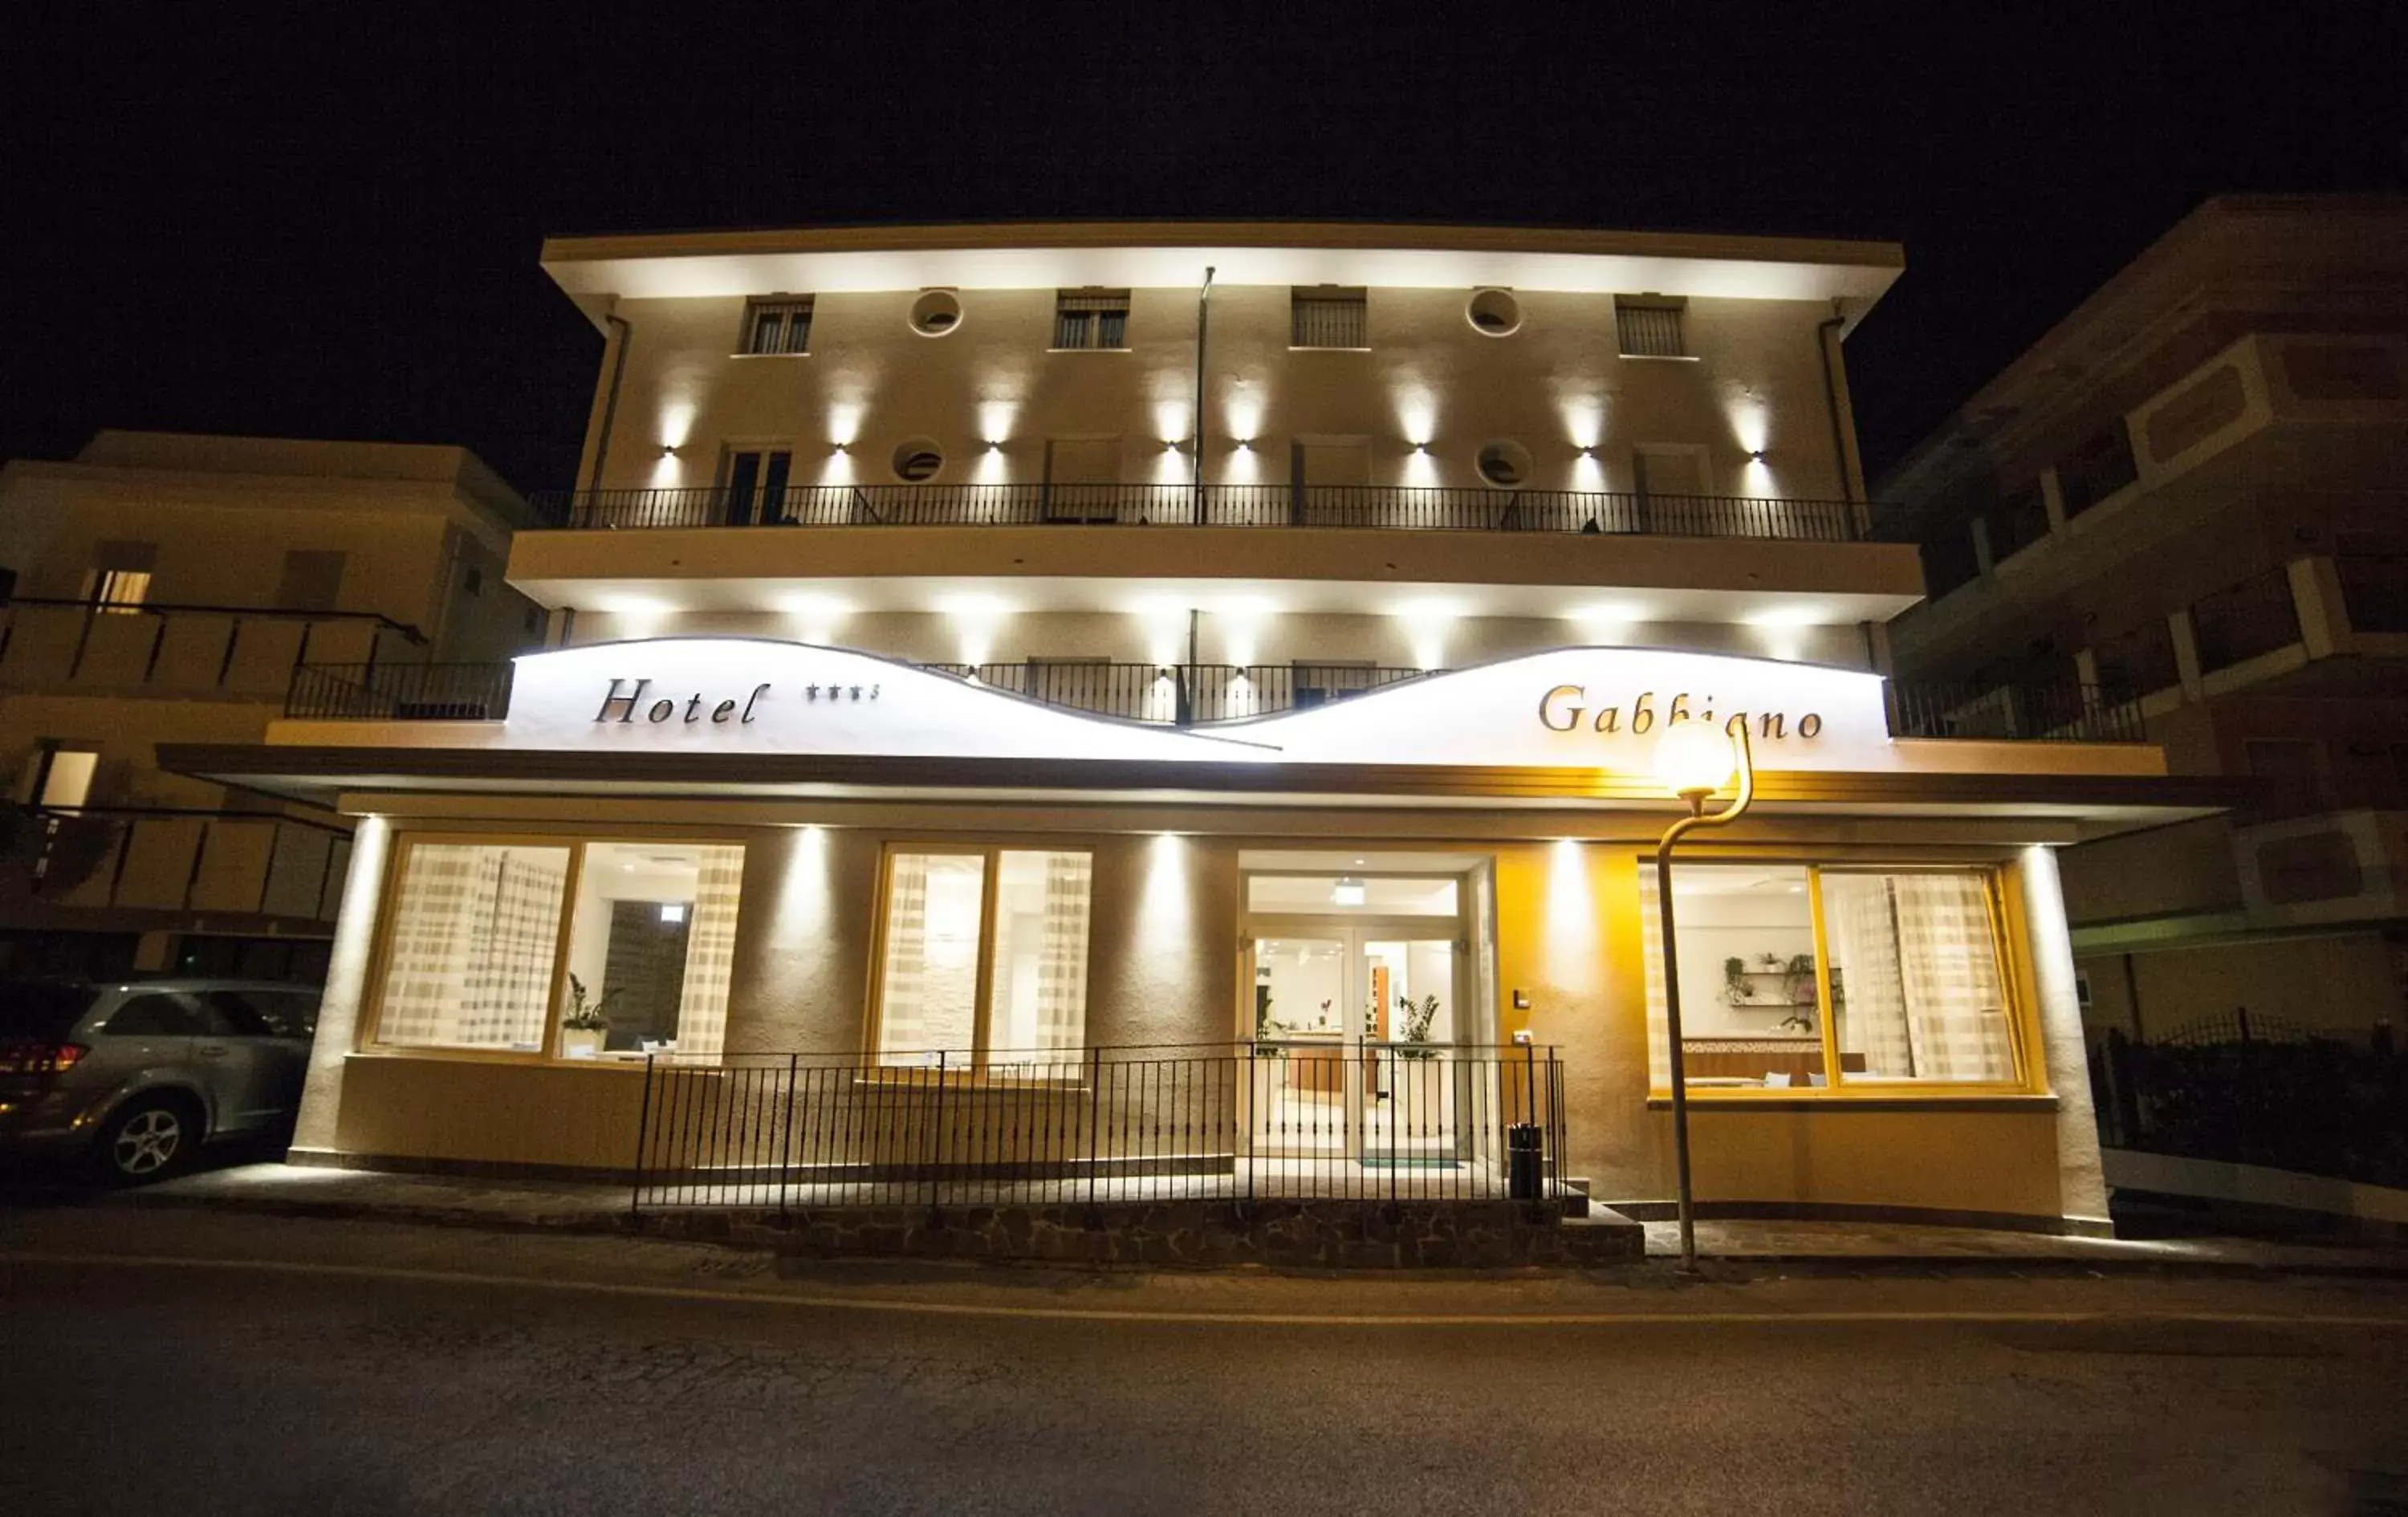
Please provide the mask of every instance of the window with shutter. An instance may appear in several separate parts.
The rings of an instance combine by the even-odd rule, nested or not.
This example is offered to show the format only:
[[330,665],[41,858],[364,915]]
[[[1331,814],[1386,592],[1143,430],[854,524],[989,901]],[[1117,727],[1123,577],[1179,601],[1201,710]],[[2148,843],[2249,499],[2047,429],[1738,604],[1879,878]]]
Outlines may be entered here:
[[1368,349],[1367,293],[1361,289],[1345,289],[1325,286],[1292,290],[1292,347],[1303,349]]
[[1058,292],[1053,346],[1055,350],[1112,351],[1127,350],[1128,291],[1082,290]]

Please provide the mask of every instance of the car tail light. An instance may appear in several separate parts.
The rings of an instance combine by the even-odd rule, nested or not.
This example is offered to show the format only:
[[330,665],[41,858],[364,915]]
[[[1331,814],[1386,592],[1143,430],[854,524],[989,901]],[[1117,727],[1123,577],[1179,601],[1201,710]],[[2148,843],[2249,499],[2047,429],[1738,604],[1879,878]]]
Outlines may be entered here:
[[66,1072],[90,1052],[87,1046],[65,1042],[56,1044],[28,1043],[0,1045],[0,1072],[22,1075],[51,1075]]

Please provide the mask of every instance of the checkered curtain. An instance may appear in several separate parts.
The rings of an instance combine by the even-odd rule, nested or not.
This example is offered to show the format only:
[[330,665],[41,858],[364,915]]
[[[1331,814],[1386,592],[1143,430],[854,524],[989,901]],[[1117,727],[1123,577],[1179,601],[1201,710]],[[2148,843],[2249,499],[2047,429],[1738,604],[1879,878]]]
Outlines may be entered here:
[[[923,1007],[925,991],[927,854],[896,853],[890,856],[884,955],[881,981],[881,1053],[904,1053],[920,1049],[924,1036]],[[910,1064],[909,1057],[888,1061]]]
[[1901,976],[1889,877],[1827,873],[1821,877],[1826,928],[1840,1009],[1838,1029],[1842,1052],[1864,1054],[1864,1075],[1907,1079],[1917,1073],[1908,1011],[1907,991]]
[[723,1052],[736,939],[744,852],[740,845],[701,848],[696,898],[689,923],[685,969],[681,989],[677,1040],[680,1054],[716,1057]]
[[1645,995],[1651,1089],[1670,1089],[1669,1014],[1664,979],[1665,966],[1656,875],[1651,861],[1642,860],[1639,866]]
[[566,850],[517,850],[462,844],[429,844],[411,848],[398,894],[380,1029],[380,1041],[409,1046],[533,1047],[541,1041],[566,876]]
[[1077,1048],[1083,1040],[1092,874],[1091,855],[1081,852],[1054,852],[1046,855],[1045,901],[1040,942],[1038,1019],[1040,1046],[1049,1049]]
[[1987,885],[1983,879],[1967,873],[1893,876],[1889,882],[1895,900],[1899,973],[1904,989],[1916,1076],[1926,1079],[1968,1081],[2002,1081],[2014,1079],[2014,1064],[2006,1014],[2006,999],[1992,937]]

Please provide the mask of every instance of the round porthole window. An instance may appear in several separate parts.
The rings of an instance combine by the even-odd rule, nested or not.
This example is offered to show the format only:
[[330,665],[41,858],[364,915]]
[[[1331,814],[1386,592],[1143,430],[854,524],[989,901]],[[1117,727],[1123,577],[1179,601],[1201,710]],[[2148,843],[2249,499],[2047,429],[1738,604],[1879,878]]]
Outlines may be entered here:
[[943,466],[943,456],[937,443],[929,438],[911,438],[898,445],[892,455],[892,469],[897,478],[907,482],[924,482],[936,477]]
[[1509,292],[1498,288],[1476,291],[1465,308],[1467,318],[1475,330],[1492,336],[1511,336],[1522,323],[1522,314],[1517,299]]
[[1516,441],[1499,440],[1483,445],[1476,457],[1476,466],[1482,478],[1490,485],[1505,488],[1515,488],[1524,483],[1530,474],[1532,460],[1528,450]]
[[937,336],[948,334],[956,328],[961,322],[962,310],[958,298],[949,291],[933,290],[923,293],[910,308],[910,322],[913,330],[924,336]]

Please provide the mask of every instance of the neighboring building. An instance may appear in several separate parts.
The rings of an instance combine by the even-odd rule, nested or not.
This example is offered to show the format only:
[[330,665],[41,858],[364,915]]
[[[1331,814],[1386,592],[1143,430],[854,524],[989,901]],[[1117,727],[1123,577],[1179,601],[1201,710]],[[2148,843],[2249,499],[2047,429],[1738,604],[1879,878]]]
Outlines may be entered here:
[[158,768],[160,743],[256,741],[282,712],[298,666],[341,681],[458,660],[473,665],[543,642],[543,611],[504,581],[511,530],[524,520],[524,503],[474,456],[458,449],[103,431],[70,463],[14,462],[0,473],[0,561],[14,587],[0,604],[0,772],[8,778],[6,866],[0,866],[0,972],[125,973],[135,968],[318,979],[347,866],[350,822],[331,812],[280,804]]
[[608,336],[578,488],[546,499],[511,549],[510,582],[555,611],[556,649],[518,660],[506,702],[464,722],[335,687],[256,743],[181,746],[177,768],[362,818],[296,1154],[325,1163],[623,1170],[691,1163],[724,1179],[1199,1176],[1210,1186],[1472,1187],[1495,1182],[1507,1123],[1545,1113],[1551,1174],[1644,1207],[1671,1195],[1665,995],[1649,851],[1676,807],[1649,775],[1658,734],[1688,716],[1747,725],[1761,771],[1749,818],[1691,845],[1678,885],[1700,1195],[1729,1205],[1995,1214],[2091,1226],[2105,1211],[2052,849],[2214,805],[2135,743],[1916,741],[1924,703],[1884,688],[1881,626],[1923,594],[1914,549],[1868,539],[1839,343],[1900,267],[1892,246],[1759,238],[1330,225],[1035,225],[579,238],[548,244],[544,266]]
[[[1980,694],[1992,684],[2078,679],[2094,706],[2132,703],[2177,774],[2249,777],[2255,792],[2233,812],[2072,850],[2065,859],[2066,892],[2094,1030],[2153,1037],[2233,1011],[2359,1036],[2400,1019],[2408,972],[2408,201],[2396,197],[2233,197],[2208,201],[2063,320],[1884,479],[1876,492],[1899,532],[1923,541],[1933,597],[1890,629],[1900,676],[1955,681],[1956,710],[2001,719],[2013,703]],[[2064,713],[2025,708],[2015,715],[2042,727]]]

